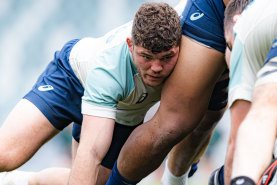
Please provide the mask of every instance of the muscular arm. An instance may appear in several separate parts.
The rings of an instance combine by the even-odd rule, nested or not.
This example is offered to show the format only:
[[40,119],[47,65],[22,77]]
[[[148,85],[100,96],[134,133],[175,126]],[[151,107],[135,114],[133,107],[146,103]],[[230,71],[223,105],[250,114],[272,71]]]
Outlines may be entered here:
[[217,51],[201,45],[184,36],[183,35],[180,54],[176,67],[163,88],[161,102],[159,109],[153,119],[137,128],[128,139],[120,153],[118,161],[118,169],[122,176],[130,180],[140,180],[158,167],[166,156],[170,149],[196,127],[199,122],[202,118],[207,108],[210,97],[215,83],[225,68],[224,55]]
[[254,92],[252,105],[250,110],[245,119],[239,128],[238,133],[235,150],[232,174],[232,178],[243,175],[247,176],[251,178],[257,183],[263,172],[267,166],[270,162],[272,157],[273,148],[276,136],[277,122],[277,116],[276,112],[277,108],[277,83],[267,83],[269,84],[261,85],[256,87]]
[[243,100],[236,100],[230,108],[231,120],[231,130],[230,134],[227,148],[225,165],[224,170],[224,178],[226,183],[224,184],[230,184],[226,182],[230,182],[232,167],[233,158],[235,145],[237,133],[238,128],[245,117],[246,116],[251,105],[251,102]]
[[110,146],[112,139],[113,132],[115,121],[112,119],[98,117],[86,115],[84,115],[83,120],[81,135],[80,143],[77,152],[74,162],[69,180],[69,185],[91,185],[96,183],[96,179],[98,174],[99,168],[101,162],[108,150]]

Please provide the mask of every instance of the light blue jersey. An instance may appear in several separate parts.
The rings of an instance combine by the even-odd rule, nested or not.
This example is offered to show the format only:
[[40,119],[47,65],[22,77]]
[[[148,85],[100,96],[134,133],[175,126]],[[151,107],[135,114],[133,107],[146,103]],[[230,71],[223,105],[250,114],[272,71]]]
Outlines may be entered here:
[[161,89],[161,85],[157,87],[151,87],[144,84],[133,62],[126,40],[130,33],[131,24],[130,23],[116,30],[114,30],[103,37],[95,39],[96,38],[85,38],[79,41],[72,49],[69,59],[74,72],[85,88],[84,95],[82,98],[82,114],[90,115],[114,119],[118,123],[130,126],[136,125],[142,122],[146,113],[150,107],[160,100]]

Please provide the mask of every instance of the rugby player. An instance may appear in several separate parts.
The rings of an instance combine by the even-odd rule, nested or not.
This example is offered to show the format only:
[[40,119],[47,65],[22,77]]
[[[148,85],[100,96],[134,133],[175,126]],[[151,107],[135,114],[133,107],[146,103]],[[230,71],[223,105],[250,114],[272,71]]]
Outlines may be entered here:
[[124,184],[125,181],[132,181],[136,183],[149,174],[159,166],[170,151],[167,165],[168,169],[164,175],[168,177],[163,177],[162,184],[183,184],[190,166],[198,160],[205,150],[216,124],[222,116],[227,104],[228,71],[224,57],[225,49],[226,45],[223,28],[224,10],[229,0],[188,0],[180,16],[183,32],[180,53],[177,64],[173,72],[167,80],[163,88],[160,106],[154,117],[148,122],[138,127],[132,133],[123,147],[116,164],[114,165],[113,172],[107,184]]
[[[148,109],[160,99],[161,91],[164,81],[171,73],[177,61],[181,39],[181,25],[178,15],[174,9],[165,3],[144,3],[137,12],[134,21],[126,24],[97,39],[93,38],[75,39],[67,42],[61,50],[56,52],[52,61],[38,79],[32,89],[14,108],[0,129],[0,171],[10,171],[22,165],[46,142],[57,134],[73,121],[73,145],[75,158],[69,180],[69,184],[101,184],[105,183],[122,146],[134,128],[141,124]],[[68,184],[69,170],[56,173],[57,178],[42,175],[44,181],[40,181],[41,184]],[[34,183],[26,177],[24,182],[18,181],[8,173],[1,173],[1,184],[20,183]],[[32,174],[35,180],[40,179]],[[61,178],[61,173],[66,178]]]
[[[234,121],[238,129],[232,171],[232,180],[231,184],[257,184],[263,172],[270,163],[272,159],[273,150],[276,137],[275,106],[275,101],[273,89],[276,81],[274,70],[275,70],[274,59],[274,40],[277,34],[277,12],[276,8],[277,2],[268,0],[256,0],[245,9],[241,15],[238,14],[231,17],[230,21],[236,22],[233,29],[232,26],[226,29],[226,39],[232,53],[229,65],[230,71],[229,102],[231,113],[232,125]],[[231,183],[228,179],[227,184]]]
[[[255,104],[255,96],[260,97],[260,95],[253,95],[254,89],[258,87],[262,78],[267,75],[256,75],[263,65],[263,61],[266,61],[262,70],[268,69],[267,65],[269,58],[265,59],[272,42],[276,35],[276,11],[273,7],[275,6],[274,2],[255,0],[242,14],[236,11],[235,1],[231,1],[232,5],[226,8],[225,17],[225,34],[228,47],[226,54],[227,61],[230,68],[229,107],[230,105],[232,126],[228,148],[227,156],[225,165],[230,165],[229,170],[225,169],[225,184],[229,184],[232,167],[232,163],[234,164],[232,177],[237,170],[242,174],[246,173],[255,174],[255,178],[243,177],[239,177],[233,180],[233,183],[242,182],[245,184],[254,184],[253,180],[257,183],[265,167],[270,163],[272,156],[272,150],[268,150],[274,146],[274,139],[267,144],[267,148],[262,152],[254,153],[250,143],[243,149],[240,147],[248,137],[248,133],[255,134],[255,138],[264,139],[263,137],[257,137],[260,135],[253,130],[258,128],[255,122],[248,123],[247,130],[245,130],[244,126],[240,127],[241,122],[246,118],[246,123],[248,118],[248,112],[253,101],[252,105],[253,109]],[[236,152],[237,151],[243,150],[244,152],[234,156],[233,157],[234,147]],[[249,161],[252,159],[250,166],[246,166],[244,160]],[[274,132],[274,126],[269,128],[267,123],[264,128],[270,129]],[[238,139],[236,142],[237,129],[239,128]],[[255,111],[258,119],[259,113]],[[231,60],[230,57],[230,52],[232,51]],[[259,124],[265,122],[260,120]],[[270,134],[265,137],[267,140]],[[249,128],[251,124],[254,128]],[[255,145],[260,143],[255,141]],[[265,132],[260,132],[261,135]],[[241,155],[245,157],[238,157]],[[257,165],[255,168],[253,164]],[[264,74],[270,73],[269,71]],[[262,158],[258,160],[260,156]],[[219,184],[223,184],[221,181]]]

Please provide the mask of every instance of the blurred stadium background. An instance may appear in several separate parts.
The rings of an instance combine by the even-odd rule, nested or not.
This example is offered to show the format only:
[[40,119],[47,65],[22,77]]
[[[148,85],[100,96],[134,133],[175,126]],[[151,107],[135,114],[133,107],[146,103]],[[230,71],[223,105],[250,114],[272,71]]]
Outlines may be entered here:
[[[37,1],[33,0],[0,0],[0,82],[1,89],[0,108],[0,126],[8,114],[22,96],[26,94],[53,56],[54,52],[62,47],[65,42],[73,38],[92,37],[97,37],[102,35],[108,31],[131,20],[141,4],[147,0],[86,0],[79,1],[75,0],[41,0]],[[71,128],[68,127],[52,140],[42,147],[40,151],[27,163],[20,168],[21,170],[32,171],[37,171],[49,167],[71,167]],[[217,127],[211,143],[207,151],[200,162],[198,171],[189,181],[189,185],[203,185],[207,184],[209,175],[213,170],[223,164],[225,154],[229,128],[229,113],[227,112]],[[163,170],[163,163],[160,168],[143,180],[139,185],[154,185],[158,184]],[[175,7],[179,0],[166,0],[166,2]],[[155,111],[157,105],[147,114],[147,120],[151,117]]]

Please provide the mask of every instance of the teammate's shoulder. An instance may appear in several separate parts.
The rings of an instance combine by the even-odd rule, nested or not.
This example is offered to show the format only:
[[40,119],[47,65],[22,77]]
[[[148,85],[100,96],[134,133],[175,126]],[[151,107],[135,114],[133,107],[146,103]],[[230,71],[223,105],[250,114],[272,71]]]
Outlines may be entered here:
[[131,37],[132,21],[130,21],[112,30],[103,36],[103,40],[105,41],[106,47],[113,47],[119,44],[120,44],[125,41],[127,37]]
[[99,40],[95,38],[90,37],[86,37],[81,39],[74,45],[74,46],[71,51],[70,56],[70,58],[77,58],[80,60],[87,60],[93,56],[100,51],[102,46],[101,42],[99,42]]
[[79,43],[76,43],[75,47],[85,48],[94,46],[97,41],[97,38],[89,37],[85,37],[81,39],[77,42]]
[[187,1],[188,0],[180,0],[176,6],[174,8],[178,14],[180,16],[182,13],[186,5]]

